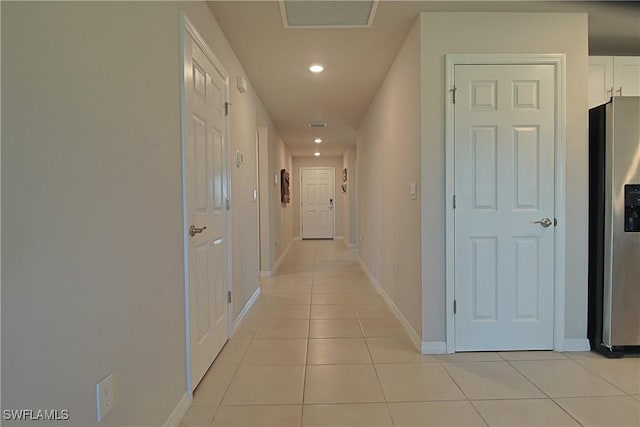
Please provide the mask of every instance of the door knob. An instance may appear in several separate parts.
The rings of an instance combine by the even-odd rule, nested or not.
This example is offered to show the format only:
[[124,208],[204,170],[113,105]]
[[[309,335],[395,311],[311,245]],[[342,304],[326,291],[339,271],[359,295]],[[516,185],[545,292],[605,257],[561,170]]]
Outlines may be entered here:
[[547,218],[543,218],[543,219],[531,222],[534,224],[539,224],[544,227],[546,228],[552,225],[553,223],[553,221],[551,219]]
[[201,228],[195,227],[195,225],[191,225],[189,229],[189,233],[192,237],[199,233],[202,233],[207,227],[205,226]]

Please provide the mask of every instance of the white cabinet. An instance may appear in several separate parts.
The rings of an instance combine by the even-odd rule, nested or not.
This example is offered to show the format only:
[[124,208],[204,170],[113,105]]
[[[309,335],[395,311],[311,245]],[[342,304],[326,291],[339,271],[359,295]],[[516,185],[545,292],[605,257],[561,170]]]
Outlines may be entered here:
[[640,96],[640,57],[632,57],[621,56],[617,57],[614,57],[614,64],[613,68],[614,74],[614,95],[625,96]]
[[599,105],[606,102],[613,96],[640,96],[640,57],[626,56],[589,56],[589,108]]

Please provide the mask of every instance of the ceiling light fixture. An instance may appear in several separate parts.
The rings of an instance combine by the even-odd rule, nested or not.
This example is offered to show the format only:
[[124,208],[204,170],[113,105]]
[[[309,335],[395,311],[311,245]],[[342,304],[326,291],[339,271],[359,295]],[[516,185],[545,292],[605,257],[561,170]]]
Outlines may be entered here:
[[316,138],[315,137],[314,142],[318,144],[322,142],[322,139],[320,138]]
[[315,152],[314,155],[315,156],[317,157],[320,156],[320,152]]
[[309,67],[309,70],[314,73],[321,73],[324,69],[325,68],[321,65],[317,64],[314,64]]

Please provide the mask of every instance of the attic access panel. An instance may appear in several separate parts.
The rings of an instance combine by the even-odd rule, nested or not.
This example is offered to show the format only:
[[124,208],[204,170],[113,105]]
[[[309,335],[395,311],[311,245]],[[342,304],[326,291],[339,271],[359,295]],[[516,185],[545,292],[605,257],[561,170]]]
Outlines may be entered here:
[[280,7],[284,28],[367,28],[371,27],[373,21],[378,0],[367,1],[359,0],[355,1],[343,0],[280,0]]

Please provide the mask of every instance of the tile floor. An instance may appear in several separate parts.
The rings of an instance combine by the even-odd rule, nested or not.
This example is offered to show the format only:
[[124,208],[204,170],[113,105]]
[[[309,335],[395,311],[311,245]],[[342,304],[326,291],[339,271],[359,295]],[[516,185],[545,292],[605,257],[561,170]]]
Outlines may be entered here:
[[514,352],[466,353],[433,356],[420,355],[342,241],[295,241],[276,276],[261,281],[262,295],[233,338],[227,344],[195,392],[192,406],[182,420],[181,426],[538,426],[640,426],[640,358],[609,360],[594,353]]

